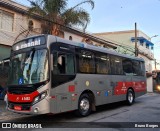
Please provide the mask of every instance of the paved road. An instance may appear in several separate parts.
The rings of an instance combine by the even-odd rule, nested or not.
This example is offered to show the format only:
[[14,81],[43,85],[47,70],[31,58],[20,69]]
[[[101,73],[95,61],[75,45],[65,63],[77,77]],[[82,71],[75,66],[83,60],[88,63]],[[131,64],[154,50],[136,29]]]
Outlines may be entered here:
[[[46,128],[47,127],[55,127],[59,126],[64,127],[79,127],[83,126],[87,123],[86,127],[87,126],[94,127],[105,127],[107,123],[105,122],[115,122],[110,125],[108,125],[112,127],[112,124],[115,124],[115,126],[122,126],[120,125],[116,125],[116,122],[160,122],[160,94],[156,93],[149,93],[145,95],[136,99],[134,105],[130,106],[125,105],[125,103],[121,102],[119,103],[109,104],[102,106],[97,107],[97,111],[90,115],[91,116],[80,118],[76,117],[73,112],[66,113],[54,115],[41,115],[37,116],[23,115],[6,111],[4,102],[0,101],[0,122],[10,122],[8,121],[16,122],[45,123]],[[126,124],[130,124],[128,123],[123,123]],[[68,122],[70,123],[65,123]]]

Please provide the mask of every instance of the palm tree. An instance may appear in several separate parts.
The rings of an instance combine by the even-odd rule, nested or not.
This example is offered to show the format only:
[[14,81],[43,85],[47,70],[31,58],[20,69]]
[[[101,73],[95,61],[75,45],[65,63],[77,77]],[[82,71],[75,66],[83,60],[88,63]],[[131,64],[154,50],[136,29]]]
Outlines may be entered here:
[[70,26],[68,27],[75,26],[79,26],[83,28],[84,29],[86,29],[87,26],[90,21],[90,16],[88,12],[85,9],[81,8],[81,5],[85,4],[89,4],[93,10],[94,6],[94,4],[93,0],[85,0],[79,3],[73,7],[69,8],[67,8],[67,0],[27,0],[31,2],[31,7],[29,11],[32,13],[36,13],[42,16],[49,21],[44,21],[43,26],[42,28],[48,31],[44,33],[51,33],[49,34],[59,35],[59,31],[61,30],[61,25],[66,26]]

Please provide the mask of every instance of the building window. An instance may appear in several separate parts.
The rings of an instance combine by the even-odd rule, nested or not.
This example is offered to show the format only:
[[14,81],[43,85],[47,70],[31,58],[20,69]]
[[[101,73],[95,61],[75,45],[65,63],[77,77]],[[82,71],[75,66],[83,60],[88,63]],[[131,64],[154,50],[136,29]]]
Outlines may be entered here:
[[0,29],[8,31],[13,31],[14,16],[14,14],[1,10],[0,11]]
[[147,44],[146,43],[146,48],[149,49],[149,45]]
[[143,46],[145,44],[142,42],[140,42],[140,45]]
[[152,46],[151,49],[152,50],[155,48]]
[[72,40],[72,36],[69,36],[69,40],[73,41]]
[[29,20],[28,25],[28,29],[32,31],[34,27],[33,26],[34,24],[32,20]]

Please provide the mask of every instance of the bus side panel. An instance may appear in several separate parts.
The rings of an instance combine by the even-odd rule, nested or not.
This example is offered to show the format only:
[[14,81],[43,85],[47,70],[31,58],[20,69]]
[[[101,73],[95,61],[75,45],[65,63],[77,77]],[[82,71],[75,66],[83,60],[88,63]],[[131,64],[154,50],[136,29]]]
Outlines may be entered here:
[[108,97],[107,99],[109,102],[109,96],[111,96],[111,92],[112,94],[110,87],[110,76],[105,75],[91,74],[78,74],[76,78],[77,88],[78,86],[77,91],[80,94],[87,90],[89,90],[94,94],[95,100],[95,104],[97,105],[101,105],[106,103],[105,100],[106,97]]
[[116,102],[126,100],[126,98],[127,92],[129,88],[132,88],[135,94],[135,97],[137,97],[145,94],[146,92],[146,81],[145,77],[139,76],[120,76],[116,75],[118,76],[112,76],[112,82],[117,84],[113,84],[113,87],[112,87],[114,91],[112,100],[110,101],[112,102]]
[[72,94],[68,92],[68,87],[71,85],[73,85],[73,82],[69,82],[67,83],[66,83],[51,89],[51,113],[58,113],[67,111],[72,110],[72,102],[71,98]]
[[135,93],[135,97],[138,97],[145,94],[147,91],[146,78],[142,76],[133,76],[132,78],[133,84],[133,88]]
[[55,104],[54,102],[51,102],[51,108],[51,112],[54,113],[63,112],[77,109],[78,107],[78,101],[80,96],[84,91],[89,90],[94,94],[96,105],[101,105],[105,103],[104,100],[105,96],[105,92],[110,90],[109,84],[110,78],[111,77],[103,75],[87,74],[77,74],[75,79],[73,81],[62,84],[56,87],[51,89],[51,97],[55,96],[55,99],[51,101],[56,101],[57,108],[52,108]]
[[112,91],[112,95],[110,97],[110,101],[105,100],[106,105],[107,103],[111,103],[115,102],[122,101],[126,100],[127,89],[131,86],[132,81],[132,77],[131,76],[119,75],[110,75],[111,79],[110,84],[110,88]]
[[[142,83],[145,83],[145,79],[141,77],[134,78],[132,83],[132,77],[133,76],[127,76],[109,75],[81,74],[77,74],[75,79],[73,81],[62,84],[56,87],[51,89],[51,92],[52,96],[55,96],[55,99],[52,99],[51,106],[51,112],[53,113],[57,113],[69,111],[74,110],[78,108],[78,101],[81,94],[85,91],[91,91],[93,94],[95,98],[95,102],[96,106],[115,102],[126,100],[126,96],[128,88],[133,87],[134,90],[135,92],[136,97],[141,95],[144,94],[144,89],[146,88],[139,88],[142,87]],[[139,85],[135,87],[134,88],[134,81],[136,81],[135,83],[137,83],[135,85]],[[52,107],[53,105],[54,107],[56,102],[56,108]],[[138,89],[139,93],[136,93]]]

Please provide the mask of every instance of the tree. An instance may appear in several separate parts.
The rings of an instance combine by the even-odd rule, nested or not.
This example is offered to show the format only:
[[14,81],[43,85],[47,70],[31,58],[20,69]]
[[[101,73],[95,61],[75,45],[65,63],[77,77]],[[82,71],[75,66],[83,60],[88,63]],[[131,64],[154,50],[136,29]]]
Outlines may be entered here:
[[43,33],[47,33],[57,35],[57,36],[60,35],[61,25],[70,27],[76,25],[76,26],[80,26],[85,30],[87,26],[90,21],[90,16],[88,12],[80,6],[84,4],[89,4],[93,10],[94,6],[94,4],[93,0],[85,0],[79,3],[73,7],[69,8],[67,8],[67,0],[27,0],[31,2],[31,7],[29,11],[32,13],[37,13],[37,14],[42,16],[43,17],[47,20],[50,20],[48,21],[43,21],[43,25],[42,28],[44,29]]

